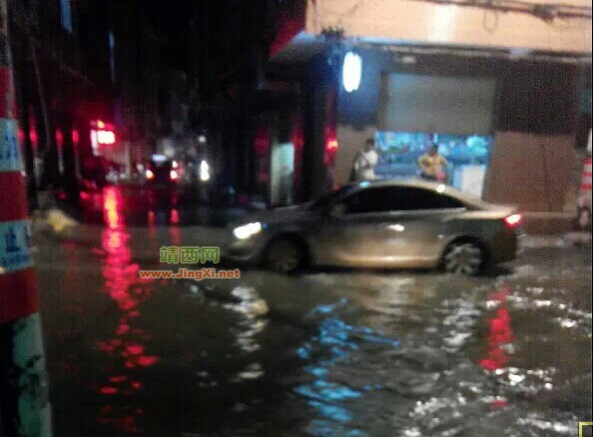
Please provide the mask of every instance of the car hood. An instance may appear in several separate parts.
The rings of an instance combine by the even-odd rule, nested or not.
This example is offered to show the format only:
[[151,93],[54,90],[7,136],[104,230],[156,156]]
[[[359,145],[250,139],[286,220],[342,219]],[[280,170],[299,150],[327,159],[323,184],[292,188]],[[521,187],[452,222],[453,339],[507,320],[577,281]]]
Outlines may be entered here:
[[236,226],[247,223],[256,222],[271,224],[275,224],[289,222],[293,222],[312,217],[312,212],[301,206],[291,206],[289,207],[282,207],[250,214],[239,222],[232,223],[231,226]]

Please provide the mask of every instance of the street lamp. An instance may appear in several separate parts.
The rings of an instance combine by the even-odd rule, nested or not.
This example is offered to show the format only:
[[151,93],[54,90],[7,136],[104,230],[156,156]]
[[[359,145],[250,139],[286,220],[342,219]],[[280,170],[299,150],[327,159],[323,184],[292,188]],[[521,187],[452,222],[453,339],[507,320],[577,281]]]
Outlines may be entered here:
[[200,164],[199,174],[201,182],[206,182],[210,180],[210,168],[208,164],[205,160],[202,160]]
[[362,76],[362,59],[360,55],[349,50],[345,55],[342,68],[342,78],[344,89],[349,93],[358,90]]

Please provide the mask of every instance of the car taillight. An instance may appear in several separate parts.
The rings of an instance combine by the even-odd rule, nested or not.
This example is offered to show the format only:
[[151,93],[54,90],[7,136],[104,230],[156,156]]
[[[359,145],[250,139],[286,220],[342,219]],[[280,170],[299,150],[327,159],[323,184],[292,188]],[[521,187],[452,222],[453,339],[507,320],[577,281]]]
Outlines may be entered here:
[[170,172],[170,176],[171,180],[175,181],[176,180],[178,179],[178,174],[176,170],[171,170]]
[[523,218],[521,214],[512,214],[504,219],[505,224],[508,228],[513,229],[515,229],[519,227],[522,222]]
[[154,173],[150,170],[146,170],[146,177],[149,181],[150,180],[154,178]]

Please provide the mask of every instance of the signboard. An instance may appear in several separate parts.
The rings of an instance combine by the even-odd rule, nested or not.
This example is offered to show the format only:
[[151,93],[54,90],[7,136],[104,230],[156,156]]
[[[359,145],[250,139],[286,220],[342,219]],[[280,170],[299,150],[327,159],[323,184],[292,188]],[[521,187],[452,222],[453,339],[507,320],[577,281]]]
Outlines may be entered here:
[[22,167],[20,154],[20,150],[18,138],[18,123],[14,120],[0,118],[0,171],[4,172],[11,171],[21,171]]
[[464,166],[460,168],[461,176],[461,191],[468,194],[481,198],[484,185],[486,170],[486,166]]
[[30,232],[27,220],[18,221],[4,222],[0,223],[0,271],[7,272],[19,270],[29,267],[32,263],[30,241]]
[[116,144],[116,137],[113,125],[105,123],[99,120],[100,121],[91,122],[91,129],[90,134],[91,140],[91,144],[94,156],[98,156],[103,155],[104,150],[105,146],[110,146]]

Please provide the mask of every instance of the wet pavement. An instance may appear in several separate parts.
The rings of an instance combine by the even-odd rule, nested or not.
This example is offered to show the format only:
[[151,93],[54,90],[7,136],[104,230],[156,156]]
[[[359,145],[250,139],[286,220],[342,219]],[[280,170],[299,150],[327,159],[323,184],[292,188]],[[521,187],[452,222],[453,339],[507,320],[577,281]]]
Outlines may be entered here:
[[113,210],[107,209],[106,226],[84,225],[80,233],[89,236],[87,241],[60,239],[38,232],[34,237],[42,298],[42,307],[56,436],[112,436],[140,434],[150,436],[571,436],[578,434],[578,421],[591,421],[591,247],[563,247],[528,249],[520,259],[484,278],[463,278],[433,273],[354,271],[316,271],[290,277],[255,270],[243,271],[241,280],[169,281],[139,280],[138,269],[159,268],[158,250],[161,245],[210,244],[220,237],[215,230],[170,226],[131,227]]
[[65,208],[77,219],[85,223],[103,224],[105,208],[118,208],[118,214],[124,219],[126,224],[136,226],[169,225],[178,226],[199,225],[215,227],[222,227],[229,222],[244,218],[251,212],[266,206],[235,196],[233,200],[223,193],[213,194],[208,196],[187,186],[169,187],[149,187],[142,185],[129,185],[127,186],[113,186],[87,191],[80,192],[76,207],[72,207],[72,202],[68,203],[64,201],[60,202],[60,206]]

